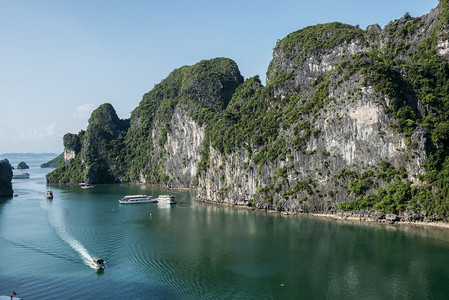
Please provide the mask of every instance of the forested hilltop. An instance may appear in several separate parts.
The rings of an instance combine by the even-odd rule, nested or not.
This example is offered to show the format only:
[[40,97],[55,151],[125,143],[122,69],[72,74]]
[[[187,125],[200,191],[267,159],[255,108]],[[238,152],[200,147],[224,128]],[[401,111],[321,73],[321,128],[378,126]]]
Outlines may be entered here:
[[244,80],[234,61],[226,58],[207,60],[177,69],[145,95],[128,120],[119,120],[111,104],[103,104],[93,112],[86,131],[64,135],[64,162],[46,178],[50,183],[90,182],[95,183],[118,182],[142,182],[177,188],[195,188],[199,199],[271,210],[295,212],[332,212],[351,211],[363,215],[400,214],[403,219],[412,220],[448,218],[449,211],[449,0],[441,0],[438,7],[422,17],[413,17],[407,14],[385,26],[371,25],[365,31],[358,27],[339,23],[330,23],[311,26],[292,33],[277,43],[267,73],[267,83],[263,85],[257,76]]

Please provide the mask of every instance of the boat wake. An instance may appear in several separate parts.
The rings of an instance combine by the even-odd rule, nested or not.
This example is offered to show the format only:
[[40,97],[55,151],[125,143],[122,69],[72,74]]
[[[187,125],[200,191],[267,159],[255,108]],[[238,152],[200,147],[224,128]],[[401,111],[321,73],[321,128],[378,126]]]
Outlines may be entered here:
[[[62,224],[64,223],[59,220],[58,214],[56,212],[56,218],[52,218],[49,216],[50,223],[55,230],[58,236],[65,242],[74,250],[79,254],[82,260],[85,265],[95,269],[95,265],[93,264],[92,257],[87,250],[82,244],[82,243],[72,236]],[[51,213],[53,212],[48,212]]]
[[77,240],[72,236],[63,228],[59,228],[58,227],[57,232],[61,239],[63,239],[71,248],[77,252],[78,252],[82,259],[84,264],[92,268],[96,268],[92,262],[92,257],[88,252],[86,248]]

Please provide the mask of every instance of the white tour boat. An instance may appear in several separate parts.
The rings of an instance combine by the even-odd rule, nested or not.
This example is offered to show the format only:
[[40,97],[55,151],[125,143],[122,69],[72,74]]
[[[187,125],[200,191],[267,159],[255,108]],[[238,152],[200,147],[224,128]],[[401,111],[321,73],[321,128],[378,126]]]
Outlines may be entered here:
[[152,196],[142,195],[128,195],[130,196],[126,196],[119,200],[118,200],[120,204],[130,204],[149,203],[153,203],[157,202],[157,200],[152,198]]
[[157,199],[158,203],[172,204],[176,204],[175,200],[175,196],[173,195],[159,195],[159,197]]
[[30,178],[30,174],[28,173],[21,173],[23,174],[19,174],[13,175],[13,179],[26,179]]

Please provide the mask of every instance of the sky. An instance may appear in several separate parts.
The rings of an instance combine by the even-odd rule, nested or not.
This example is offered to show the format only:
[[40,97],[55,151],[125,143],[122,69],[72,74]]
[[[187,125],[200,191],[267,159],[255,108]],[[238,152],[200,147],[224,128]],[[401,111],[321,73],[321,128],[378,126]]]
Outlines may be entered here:
[[143,96],[175,69],[185,65],[192,65],[204,59],[219,57],[231,58],[236,62],[245,79],[258,74],[263,82],[276,42],[291,33],[307,26],[336,21],[365,28],[376,23],[383,27],[390,21],[402,17],[406,12],[415,17],[425,14],[438,5],[438,0],[378,0],[374,1],[336,0],[307,1],[301,0],[226,0],[177,1],[168,0],[0,0],[0,153],[23,152],[39,153],[44,152],[61,153],[63,149],[62,137],[66,132],[76,133],[87,128],[88,119],[93,110],[104,103],[111,103],[121,119],[129,118],[132,111],[137,107]]

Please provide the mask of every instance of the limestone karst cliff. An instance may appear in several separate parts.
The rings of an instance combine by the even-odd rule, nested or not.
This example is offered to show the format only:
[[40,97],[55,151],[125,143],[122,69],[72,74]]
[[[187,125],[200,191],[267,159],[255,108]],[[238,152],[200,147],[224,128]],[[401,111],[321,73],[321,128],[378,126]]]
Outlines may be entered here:
[[7,159],[2,159],[4,160],[0,160],[0,197],[12,197],[13,195],[12,183],[11,183],[13,175],[12,168],[12,167]]
[[297,212],[354,210],[379,211],[387,213],[411,213],[449,215],[448,183],[446,174],[449,169],[448,155],[449,129],[449,41],[449,1],[440,1],[439,6],[423,17],[412,17],[407,14],[382,28],[375,24],[363,30],[355,26],[338,23],[318,24],[292,33],[277,43],[267,73],[267,82],[265,87],[256,76],[243,80],[236,64],[231,59],[220,58],[204,61],[177,69],[146,95],[128,120],[119,120],[110,104],[102,105],[93,113],[87,131],[64,137],[64,165],[48,175],[49,182],[144,182],[178,188],[196,188],[198,199],[273,210]]

